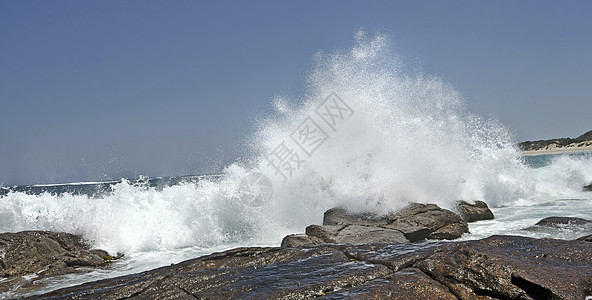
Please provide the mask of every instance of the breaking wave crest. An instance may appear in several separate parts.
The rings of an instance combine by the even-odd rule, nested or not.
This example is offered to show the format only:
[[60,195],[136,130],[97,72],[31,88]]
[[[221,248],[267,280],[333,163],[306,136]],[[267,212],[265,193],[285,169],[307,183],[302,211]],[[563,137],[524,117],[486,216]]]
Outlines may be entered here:
[[[400,56],[392,50],[390,39],[383,35],[369,36],[361,31],[356,34],[356,44],[350,50],[316,54],[304,95],[294,98],[280,96],[272,101],[276,109],[272,116],[262,116],[246,144],[250,159],[229,165],[220,176],[158,188],[133,184],[126,180],[114,184],[111,192],[98,197],[69,193],[54,194],[47,192],[36,194],[9,192],[0,199],[0,227],[2,231],[39,230],[65,231],[82,235],[95,246],[113,252],[154,251],[194,246],[207,248],[231,243],[277,245],[285,234],[300,232],[308,225],[321,222],[324,210],[336,206],[344,206],[352,210],[384,213],[396,210],[411,202],[435,203],[449,209],[456,200],[483,200],[493,207],[532,202],[572,192],[592,179],[590,158],[575,163],[575,158],[560,158],[544,168],[534,169],[526,165],[516,147],[511,132],[497,121],[480,117],[466,111],[460,94],[439,78],[408,70]],[[268,178],[266,195],[254,204],[245,198],[244,177],[255,172],[261,178]]]

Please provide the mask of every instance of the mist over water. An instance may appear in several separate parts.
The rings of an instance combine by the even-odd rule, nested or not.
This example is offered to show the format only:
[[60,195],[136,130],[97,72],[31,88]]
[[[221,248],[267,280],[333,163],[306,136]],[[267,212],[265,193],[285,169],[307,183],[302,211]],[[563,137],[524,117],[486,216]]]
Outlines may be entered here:
[[[355,45],[349,50],[316,54],[307,81],[307,91],[300,97],[278,97],[272,101],[276,111],[274,115],[261,117],[252,136],[248,137],[245,150],[251,157],[228,166],[219,178],[204,178],[196,182],[184,182],[159,189],[131,183],[125,180],[113,186],[113,192],[97,197],[67,193],[62,194],[11,192],[0,199],[0,231],[42,230],[63,231],[82,235],[96,247],[112,252],[134,253],[196,247],[212,249],[225,245],[278,245],[285,234],[302,232],[308,224],[320,224],[325,210],[339,205],[355,211],[370,211],[385,213],[399,209],[411,202],[435,203],[449,209],[456,200],[484,200],[491,206],[533,205],[555,198],[577,194],[583,185],[592,181],[592,160],[588,158],[561,157],[540,168],[526,166],[516,147],[511,132],[497,121],[479,117],[466,111],[462,97],[450,86],[437,77],[408,70],[401,56],[393,52],[390,39],[383,35],[369,36],[361,31],[355,34]],[[241,192],[241,180],[254,171],[262,173],[270,180],[273,190],[270,198],[260,205],[250,205]],[[325,133],[317,147],[301,148],[297,143],[302,125],[315,125]],[[325,123],[319,109],[330,95],[338,96],[337,104],[347,108],[334,123]],[[278,146],[284,146],[295,169],[288,171],[279,166],[283,176],[274,167]]]
[[[493,205],[500,205],[528,197],[535,187],[533,182],[514,182],[513,178],[524,178],[526,170],[510,132],[496,121],[481,118],[466,111],[462,99],[455,90],[437,77],[409,72],[400,57],[391,50],[390,39],[381,35],[370,37],[359,31],[356,35],[356,45],[348,51],[317,54],[308,81],[308,90],[300,100],[276,98],[277,115],[262,121],[252,143],[257,160],[254,166],[273,180],[274,192],[272,200],[263,212],[268,219],[281,221],[299,231],[309,224],[321,222],[324,210],[336,206],[344,206],[355,211],[370,211],[385,213],[399,209],[410,202],[435,203],[449,209],[457,199],[484,200]],[[269,155],[283,143],[298,153],[299,147],[291,137],[307,117],[316,120],[329,137],[310,156],[299,150],[300,158],[305,161],[285,180],[270,167]],[[345,113],[333,130],[323,123],[316,111],[323,100],[334,92],[351,108],[352,114]],[[281,224],[274,224],[274,228],[281,228]]]

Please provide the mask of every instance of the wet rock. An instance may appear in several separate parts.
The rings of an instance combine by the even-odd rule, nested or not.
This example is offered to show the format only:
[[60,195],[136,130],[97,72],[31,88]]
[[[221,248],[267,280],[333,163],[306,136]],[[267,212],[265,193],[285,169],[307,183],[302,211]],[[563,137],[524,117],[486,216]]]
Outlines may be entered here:
[[372,263],[385,265],[394,271],[398,271],[407,268],[411,267],[418,262],[428,258],[436,253],[457,245],[449,242],[426,242],[424,243],[394,244],[378,244],[352,245],[348,246],[343,250],[345,254],[355,260],[371,262]]
[[554,216],[552,217],[548,217],[541,220],[534,225],[536,226],[555,227],[559,227],[562,225],[581,225],[592,224],[592,221],[580,218],[570,217],[558,217]]
[[585,191],[592,192],[592,183],[588,185],[583,187],[584,192]]
[[[416,228],[421,229],[425,228],[429,231],[423,231],[425,233],[430,232],[425,238],[432,239],[454,239],[459,238],[463,234],[469,232],[467,223],[458,215],[449,210],[443,209],[433,204],[427,204],[413,203],[391,216],[393,221],[385,227],[396,229],[401,228],[402,232],[406,228]],[[422,231],[413,231],[413,233],[420,236],[418,233]],[[419,239],[412,238],[411,241],[419,241]]]
[[[392,273],[388,267],[360,261],[353,261],[337,248],[318,247],[310,249],[294,248],[244,248],[238,251],[233,250],[184,262],[178,265],[166,267],[142,273],[90,283],[49,293],[41,296],[35,296],[36,300],[57,297],[63,299],[116,299],[132,297],[139,299],[182,299],[189,298],[212,299],[302,299],[315,297],[361,284]],[[239,259],[232,259],[239,254]]]
[[317,244],[330,243],[349,243],[354,244],[380,242],[402,243],[406,243],[410,242],[405,237],[402,232],[395,230],[372,226],[352,225],[311,225],[306,228],[306,235],[315,240]]
[[333,299],[390,299],[413,300],[437,299],[448,300],[456,300],[457,298],[451,293],[447,287],[432,279],[416,268],[408,268],[387,276],[372,280],[354,288],[326,295],[319,298],[324,300]]
[[78,250],[76,251],[71,251],[63,255],[62,259],[66,266],[71,267],[93,267],[100,266],[105,264],[107,260],[102,257],[95,254],[87,250]]
[[359,225],[378,226],[382,226],[386,225],[391,222],[387,216],[379,216],[375,214],[371,213],[359,213],[361,214],[352,213],[342,208],[334,208],[327,210],[324,214],[323,225],[343,225],[354,224]]
[[34,299],[184,299],[188,298],[211,299],[303,299],[310,298],[333,299],[522,299],[584,299],[592,290],[592,243],[580,241],[568,241],[510,236],[495,236],[478,241],[416,243],[405,244],[383,243],[361,244],[330,244],[305,248],[240,248],[218,253],[141,273],[89,283],[35,296]]
[[379,227],[375,227],[356,225],[348,225],[340,230],[336,238],[336,242],[341,243],[350,243],[354,244],[383,242],[396,243],[406,243],[410,242],[405,237],[403,233],[397,230],[388,229]]
[[281,247],[307,247],[316,245],[324,243],[322,240],[309,236],[305,234],[293,234],[287,236],[282,240]]
[[591,235],[583,236],[577,239],[577,240],[589,242],[592,242],[592,233]]
[[4,233],[0,234],[0,247],[4,253],[0,267],[0,277],[6,277],[23,275],[35,273],[50,267],[79,266],[99,266],[105,264],[105,259],[89,251],[89,246],[78,236],[66,233],[58,232],[36,231],[26,231],[17,233]]
[[0,233],[0,278],[5,278],[0,284],[0,292],[17,288],[24,290],[32,287],[43,279],[48,277],[78,272],[80,267],[96,267],[105,265],[110,261],[97,254],[105,252],[101,250],[89,250],[89,246],[78,236],[61,232],[33,231],[26,231],[15,233]]
[[457,247],[439,252],[413,265],[430,277],[446,286],[460,299],[475,299],[479,297],[490,299],[584,299],[592,284],[592,258],[589,254],[592,249],[592,245],[586,242],[528,238],[512,236],[495,236],[482,240],[459,243]]
[[541,220],[534,225],[523,229],[526,231],[536,232],[540,235],[544,236],[553,237],[571,240],[592,233],[592,221],[580,218],[570,217],[554,217],[548,217]]
[[305,233],[308,236],[317,238],[322,243],[337,243],[336,238],[340,230],[344,228],[349,225],[311,225],[306,228]]
[[461,200],[457,202],[456,209],[460,216],[467,222],[473,222],[481,220],[489,220],[494,219],[494,215],[485,202],[481,201],[477,201],[473,204]]
[[108,261],[121,258],[125,255],[121,253],[117,253],[116,256],[112,256],[107,252],[103,250],[99,249],[91,249],[93,250],[89,250],[89,252],[102,258],[107,261]]
[[455,239],[468,232],[468,225],[460,216],[448,210],[443,209],[433,204],[425,204],[413,203],[397,212],[382,216],[370,213],[364,213],[358,214],[349,212],[342,208],[335,208],[325,211],[323,225],[312,225],[306,228],[307,239],[304,235],[289,236],[284,239],[281,246],[292,247],[303,245],[317,245],[327,243],[362,243],[381,242],[404,243],[421,241],[427,239]]
[[400,222],[395,225],[391,227],[403,233],[404,237],[410,241],[415,242],[424,240],[429,237],[433,230],[429,228],[422,225],[413,224],[409,224],[402,222]]

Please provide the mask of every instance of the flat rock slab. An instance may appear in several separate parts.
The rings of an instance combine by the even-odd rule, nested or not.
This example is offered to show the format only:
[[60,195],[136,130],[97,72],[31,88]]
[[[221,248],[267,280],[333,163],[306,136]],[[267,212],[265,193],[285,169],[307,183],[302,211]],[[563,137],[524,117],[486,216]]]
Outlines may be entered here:
[[508,236],[494,236],[480,241],[444,242],[409,244],[377,243],[373,244],[331,244],[306,248],[240,248],[133,275],[93,282],[36,296],[35,299],[185,299],[189,298],[208,299],[307,299],[311,298],[332,299],[521,299],[584,299],[592,289],[592,243],[581,241],[569,241]]
[[438,299],[447,300],[454,300],[458,299],[447,287],[432,279],[424,273],[417,269],[413,268],[408,268],[387,276],[369,281],[361,285],[354,288],[339,292],[332,293],[318,298],[323,300],[334,299],[389,299],[412,300]]
[[[119,299],[125,298],[150,299],[184,299],[188,298],[213,299],[302,299],[314,297],[352,286],[357,286],[363,283],[392,273],[388,267],[360,261],[353,261],[337,248],[320,247],[311,249],[273,248],[260,248],[253,251],[246,249],[240,250],[241,258],[237,260],[232,259],[237,252],[230,252],[188,261],[181,264],[133,275],[100,281],[58,291],[35,297],[37,299]],[[207,266],[221,266],[225,267],[210,268]]]
[[399,243],[408,243],[410,240],[407,240],[402,232],[396,230],[372,226],[352,225],[311,225],[306,228],[306,234],[314,238],[318,238],[323,243],[349,243],[353,244],[370,243],[382,242]]

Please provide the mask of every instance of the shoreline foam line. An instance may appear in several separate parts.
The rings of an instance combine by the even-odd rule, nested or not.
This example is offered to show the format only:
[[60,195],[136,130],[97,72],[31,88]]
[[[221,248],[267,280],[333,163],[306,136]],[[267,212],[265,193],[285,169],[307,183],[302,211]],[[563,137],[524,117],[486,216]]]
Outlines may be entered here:
[[532,150],[522,151],[522,155],[525,156],[543,155],[548,154],[572,153],[592,152],[592,146],[585,146],[583,147],[561,147],[549,149],[544,149]]

